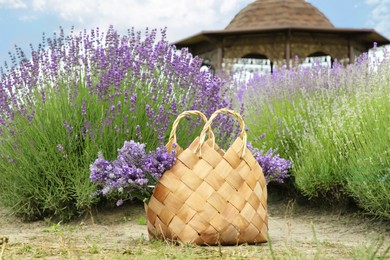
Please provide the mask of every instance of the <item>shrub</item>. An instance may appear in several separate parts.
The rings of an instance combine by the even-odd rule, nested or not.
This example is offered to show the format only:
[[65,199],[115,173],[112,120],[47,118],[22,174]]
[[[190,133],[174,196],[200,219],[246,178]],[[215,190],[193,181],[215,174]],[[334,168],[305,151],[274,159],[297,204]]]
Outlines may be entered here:
[[264,133],[268,138],[253,142],[253,146],[275,147],[283,158],[287,158],[293,161],[292,172],[297,187],[306,196],[327,199],[333,202],[351,196],[365,209],[376,215],[388,218],[390,201],[387,194],[389,189],[388,180],[390,165],[389,145],[390,141],[389,129],[390,115],[390,59],[389,54],[386,50],[382,61],[370,58],[365,54],[358,58],[356,63],[345,67],[336,63],[331,69],[314,64],[310,69],[296,66],[290,69],[284,67],[277,70],[271,75],[254,76],[248,83],[243,83],[238,92],[238,96],[245,105],[245,114],[251,140]]
[[[115,160],[117,149],[121,147],[126,140],[134,140],[145,143],[148,150],[153,150],[162,145],[167,136],[170,125],[182,110],[197,109],[203,112],[208,116],[217,109],[224,107],[231,107],[231,102],[227,100],[223,80],[206,72],[200,72],[201,61],[191,56],[187,50],[178,51],[165,40],[165,30],[161,30],[161,39],[157,41],[157,30],[148,30],[143,34],[130,29],[127,35],[119,35],[112,26],[105,34],[98,29],[65,35],[62,29],[59,35],[54,34],[53,38],[44,39],[37,49],[32,48],[30,59],[19,47],[12,57],[13,62],[12,66],[5,65],[1,70],[0,89],[0,116],[1,132],[0,155],[0,202],[11,209],[13,213],[27,219],[37,219],[55,215],[64,221],[84,212],[100,200],[90,195],[96,190],[96,185],[89,181],[89,167],[101,150],[107,160]],[[199,119],[182,125],[178,135],[178,140],[185,144],[192,140],[199,132]],[[227,141],[234,127],[231,122],[221,119],[221,133],[227,134],[218,140]]]

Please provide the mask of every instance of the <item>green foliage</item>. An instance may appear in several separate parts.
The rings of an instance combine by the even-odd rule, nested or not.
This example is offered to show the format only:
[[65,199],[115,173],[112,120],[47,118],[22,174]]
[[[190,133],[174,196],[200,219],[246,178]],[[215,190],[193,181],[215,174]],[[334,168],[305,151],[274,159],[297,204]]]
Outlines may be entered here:
[[[63,118],[71,118],[70,123],[74,123],[74,128],[81,128],[76,122],[83,123],[81,116],[74,112],[75,108],[69,105],[67,93],[60,94],[48,91],[46,94],[48,98],[45,103],[37,99],[36,105],[41,109],[36,109],[33,121],[29,122],[26,118],[19,115],[15,116],[11,130],[18,129],[18,136],[16,145],[11,133],[5,133],[4,136],[9,136],[8,140],[3,140],[0,149],[2,155],[6,154],[11,162],[0,164],[1,176],[0,188],[2,192],[0,194],[1,202],[10,208],[17,215],[29,220],[38,219],[51,215],[67,221],[79,210],[91,205],[96,200],[91,195],[96,189],[94,185],[88,181],[89,175],[89,168],[82,165],[89,165],[94,159],[99,147],[88,138],[68,138],[68,131],[63,125]],[[58,145],[61,145],[63,149],[58,149]],[[80,134],[75,131],[73,135]],[[4,128],[3,132],[9,130]],[[79,104],[81,109],[81,101]]]
[[136,221],[141,225],[146,225],[147,223],[147,219],[143,216],[141,217],[136,218]]
[[390,247],[386,242],[382,235],[380,238],[376,239],[370,244],[361,248],[357,248],[357,249],[353,251],[353,254],[352,259],[367,259],[371,260],[375,259],[384,260],[389,258],[390,254]]
[[390,101],[390,65],[389,52],[381,62],[376,61],[376,66],[371,65],[373,60],[364,55],[354,64],[345,67],[338,65],[331,69],[315,66],[309,69],[296,67],[291,70],[280,70],[269,76],[256,77],[245,86],[241,94],[246,110],[246,120],[250,130],[250,138],[254,139],[262,134],[267,136],[254,142],[254,146],[275,147],[280,155],[293,161],[292,175],[299,190],[306,196],[321,198],[333,202],[345,201],[349,197],[353,197],[361,207],[371,214],[390,220],[390,199],[389,195],[390,185]]

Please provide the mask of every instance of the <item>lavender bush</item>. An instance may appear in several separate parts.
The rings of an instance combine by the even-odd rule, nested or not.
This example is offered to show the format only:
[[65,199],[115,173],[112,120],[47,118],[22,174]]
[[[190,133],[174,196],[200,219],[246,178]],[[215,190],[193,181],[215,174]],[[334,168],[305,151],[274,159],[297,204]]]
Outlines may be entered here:
[[[328,200],[333,204],[351,197],[364,209],[370,213],[388,219],[390,215],[390,183],[389,179],[390,159],[390,133],[389,129],[390,115],[390,53],[385,50],[384,57],[380,60],[365,54],[359,57],[355,63],[346,67],[336,63],[330,69],[314,63],[312,68],[304,68],[296,65],[289,69],[285,67],[280,68],[272,74],[254,76],[250,81],[241,83],[237,96],[245,106],[246,122],[250,130],[247,134],[255,146],[273,147],[278,150],[282,158],[287,158],[294,162],[291,171],[298,189],[309,198],[316,197]],[[256,136],[266,133],[267,139],[256,140]]]
[[[148,150],[154,150],[164,144],[172,123],[178,114],[184,110],[198,109],[208,116],[217,109],[232,106],[224,88],[224,81],[204,71],[200,71],[201,61],[191,56],[186,49],[179,51],[165,40],[165,30],[161,31],[160,41],[156,30],[146,30],[144,34],[129,30],[127,35],[120,35],[113,27],[104,33],[97,29],[89,31],[65,33],[62,29],[51,38],[44,38],[41,44],[27,55],[18,47],[15,54],[11,54],[13,63],[1,67],[0,90],[0,190],[0,203],[10,208],[13,213],[27,219],[36,219],[55,215],[65,221],[99,203],[99,198],[90,196],[97,186],[89,181],[89,166],[100,150],[109,162],[117,157],[116,151],[127,140],[143,142]],[[181,124],[177,139],[183,146],[190,142],[199,132],[200,119]],[[226,143],[233,130],[233,124],[221,118],[219,140]]]

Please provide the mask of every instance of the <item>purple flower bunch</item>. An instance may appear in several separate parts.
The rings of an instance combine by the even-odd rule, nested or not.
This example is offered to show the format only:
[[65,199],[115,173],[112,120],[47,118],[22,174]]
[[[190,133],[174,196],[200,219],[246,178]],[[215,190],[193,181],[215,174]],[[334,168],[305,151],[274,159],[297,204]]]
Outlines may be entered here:
[[169,153],[165,146],[159,147],[155,150],[148,153],[145,150],[145,144],[132,141],[125,141],[123,147],[118,150],[118,157],[113,161],[108,161],[104,159],[103,155],[99,152],[98,158],[90,166],[90,180],[97,185],[101,186],[101,190],[97,190],[97,194],[101,194],[105,195],[115,191],[122,193],[126,190],[132,193],[139,191],[143,194],[148,194],[151,186],[155,185],[158,180],[166,170],[170,169],[175,164],[175,152]]
[[267,184],[271,182],[284,183],[285,179],[286,179],[290,176],[288,172],[292,165],[291,161],[281,158],[280,158],[279,154],[275,154],[274,150],[271,148],[265,153],[261,151],[257,148],[253,147],[252,144],[248,144],[247,147],[252,153],[254,157],[262,168]]

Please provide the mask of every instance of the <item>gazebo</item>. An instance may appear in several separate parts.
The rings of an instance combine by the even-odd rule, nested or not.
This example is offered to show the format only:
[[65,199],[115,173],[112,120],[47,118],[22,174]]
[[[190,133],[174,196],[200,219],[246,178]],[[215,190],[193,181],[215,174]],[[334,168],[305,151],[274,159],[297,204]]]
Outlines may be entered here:
[[224,30],[203,31],[195,35],[174,43],[179,49],[187,47],[192,54],[203,58],[205,64],[217,70],[221,69],[223,64],[241,59],[262,59],[271,61],[271,72],[273,63],[279,66],[286,64],[288,67],[296,56],[302,62],[309,57],[330,56],[332,61],[335,59],[346,64],[354,62],[355,57],[372,48],[375,41],[378,47],[390,43],[389,39],[371,29],[336,28],[320,10],[304,0],[256,0],[239,12],[227,26]]

